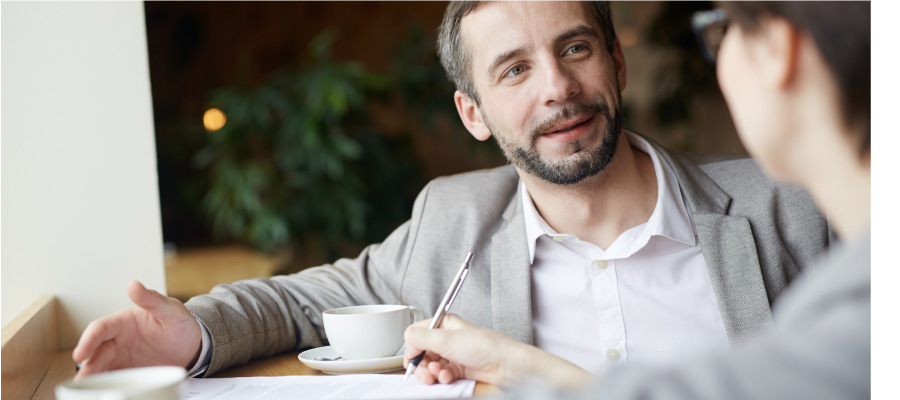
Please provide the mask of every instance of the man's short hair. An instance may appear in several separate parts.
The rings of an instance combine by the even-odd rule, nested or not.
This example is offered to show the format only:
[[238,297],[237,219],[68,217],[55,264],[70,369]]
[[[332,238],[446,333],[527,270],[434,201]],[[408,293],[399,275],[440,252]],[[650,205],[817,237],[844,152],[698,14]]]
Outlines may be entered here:
[[[479,99],[472,80],[471,71],[471,54],[462,44],[460,28],[462,18],[474,12],[486,2],[478,1],[453,1],[448,5],[438,32],[437,51],[442,65],[451,81],[455,84],[456,88],[467,95],[479,105]],[[612,52],[617,39],[612,20],[610,7],[608,1],[592,1],[584,3],[592,13],[603,33],[608,51]]]
[[871,10],[870,2],[815,2],[793,1],[779,2],[723,2],[719,5],[726,10],[733,21],[745,31],[752,32],[758,30],[764,18],[773,16],[784,19],[811,37],[828,67],[835,76],[840,93],[842,119],[849,129],[860,133],[854,139],[858,146],[859,155],[866,157],[870,154],[871,63]]

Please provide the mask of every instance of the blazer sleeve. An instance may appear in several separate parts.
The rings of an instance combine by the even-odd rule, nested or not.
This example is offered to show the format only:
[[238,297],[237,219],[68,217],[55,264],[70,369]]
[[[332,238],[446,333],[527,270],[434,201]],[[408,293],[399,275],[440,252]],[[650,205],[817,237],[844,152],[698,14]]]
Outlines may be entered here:
[[187,309],[208,328],[211,337],[212,355],[205,377],[231,366],[289,351],[324,345],[325,335],[322,323],[322,312],[327,309],[361,304],[401,304],[400,291],[430,186],[426,186],[415,201],[411,219],[395,230],[384,242],[367,246],[356,259],[341,259],[333,263],[306,269],[294,274],[269,278],[246,280],[215,286],[209,294],[194,297],[186,303]]

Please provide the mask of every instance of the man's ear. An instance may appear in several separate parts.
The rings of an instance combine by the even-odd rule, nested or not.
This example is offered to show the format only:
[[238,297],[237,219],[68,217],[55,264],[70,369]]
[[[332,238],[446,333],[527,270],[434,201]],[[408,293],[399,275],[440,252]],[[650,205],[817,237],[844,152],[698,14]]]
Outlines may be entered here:
[[477,103],[465,93],[458,90],[454,93],[454,99],[457,110],[464,125],[473,137],[480,141],[484,141],[491,137],[491,131],[483,121],[480,109]]
[[760,30],[764,36],[760,42],[762,48],[760,54],[761,65],[765,80],[778,89],[784,89],[791,85],[795,79],[797,74],[801,40],[801,32],[787,21],[780,18],[769,18],[762,22],[767,25]]
[[622,50],[621,45],[617,38],[611,54],[615,67],[618,81],[619,91],[624,91],[626,86],[627,78],[627,70],[625,58]]

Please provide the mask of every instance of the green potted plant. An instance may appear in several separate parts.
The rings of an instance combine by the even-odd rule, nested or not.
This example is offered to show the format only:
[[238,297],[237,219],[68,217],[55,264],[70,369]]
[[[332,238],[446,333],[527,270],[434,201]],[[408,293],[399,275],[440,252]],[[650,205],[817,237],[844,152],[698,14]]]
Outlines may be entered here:
[[383,135],[368,119],[367,101],[384,96],[389,84],[387,79],[367,71],[362,63],[334,60],[329,49],[336,33],[328,30],[314,39],[299,66],[282,71],[256,87],[223,87],[210,92],[209,103],[224,113],[226,120],[222,128],[206,134],[206,143],[194,158],[195,164],[206,174],[208,188],[202,202],[202,209],[217,236],[242,241],[261,251],[271,252],[296,243],[303,238],[313,238],[329,258],[335,256],[342,240],[377,241],[406,219],[415,193],[421,184],[408,135]]

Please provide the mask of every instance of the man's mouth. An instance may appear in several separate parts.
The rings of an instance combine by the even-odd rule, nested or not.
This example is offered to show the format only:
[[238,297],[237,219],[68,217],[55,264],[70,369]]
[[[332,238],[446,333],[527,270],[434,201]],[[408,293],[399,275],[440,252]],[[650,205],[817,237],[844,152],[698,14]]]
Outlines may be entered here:
[[589,115],[587,116],[583,116],[571,121],[568,121],[557,125],[542,133],[543,135],[551,134],[564,133],[576,128],[589,122],[593,117],[593,115]]

